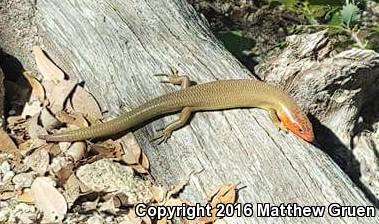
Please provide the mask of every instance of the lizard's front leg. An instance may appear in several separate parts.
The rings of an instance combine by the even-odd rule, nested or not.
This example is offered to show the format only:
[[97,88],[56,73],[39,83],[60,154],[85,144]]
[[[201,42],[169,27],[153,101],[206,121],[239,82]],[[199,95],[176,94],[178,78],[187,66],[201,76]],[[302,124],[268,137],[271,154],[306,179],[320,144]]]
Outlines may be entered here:
[[279,131],[282,131],[286,133],[288,132],[286,127],[284,125],[279,119],[275,110],[273,109],[267,109],[267,110],[269,114],[270,118],[275,126],[277,127]]
[[171,72],[168,74],[163,74],[165,73],[160,74],[156,74],[153,76],[163,76],[169,78],[166,80],[161,80],[161,83],[170,83],[176,85],[181,85],[181,88],[184,89],[190,86],[191,82],[188,76],[183,75],[179,75],[178,71],[176,69],[172,68],[171,68]]

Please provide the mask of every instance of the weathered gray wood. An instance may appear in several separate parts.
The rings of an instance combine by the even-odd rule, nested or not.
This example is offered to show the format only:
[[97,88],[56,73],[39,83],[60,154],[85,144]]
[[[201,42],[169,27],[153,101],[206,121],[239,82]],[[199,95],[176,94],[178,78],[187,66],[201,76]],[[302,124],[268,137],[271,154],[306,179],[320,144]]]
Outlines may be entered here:
[[[22,66],[27,70],[33,69],[35,64],[33,56],[31,52],[32,47],[38,42],[38,35],[37,28],[35,24],[35,12],[36,10],[34,1],[24,1],[4,0],[0,0],[0,47],[3,52],[10,55],[21,62]],[[5,60],[6,55],[0,54],[0,61]],[[11,64],[3,61],[3,63],[7,63],[9,67],[15,66]],[[15,75],[21,75],[20,73]]]
[[[129,109],[137,106],[147,100],[176,88],[169,85],[160,84],[158,79],[151,74],[167,72],[171,66],[188,75],[195,81],[199,83],[217,79],[248,78],[252,76],[220,44],[209,31],[204,22],[185,1],[174,0],[148,1],[115,0],[105,1],[94,0],[73,1],[50,0],[37,2],[38,13],[48,52],[52,57],[67,73],[81,78],[89,89],[112,115],[119,113],[121,105],[125,105]],[[300,140],[291,134],[279,133],[269,120],[266,113],[257,109],[197,113],[189,125],[174,133],[171,139],[165,144],[158,146],[151,145],[148,140],[154,136],[156,129],[161,128],[174,118],[168,117],[153,122],[135,132],[140,143],[147,154],[151,163],[152,173],[160,183],[173,184],[191,172],[204,169],[202,173],[192,177],[190,184],[180,196],[195,202],[204,201],[204,194],[213,190],[220,184],[227,182],[239,183],[247,187],[240,191],[239,202],[246,203],[266,202],[275,204],[296,202],[302,205],[326,205],[336,202],[346,205],[370,205],[363,195],[331,159],[318,149]],[[378,218],[332,218],[326,215],[322,218],[230,218],[226,219],[228,223],[307,223],[312,222],[345,223],[378,223]]]
[[38,36],[34,18],[35,9],[33,1],[24,1],[2,0],[0,2],[0,64],[3,70],[0,76],[0,121],[2,127],[5,123],[4,116],[4,96],[5,92],[3,83],[4,75],[8,77],[8,79],[15,81],[22,75],[22,70],[32,70],[34,64],[34,59],[31,53],[32,46],[37,42]]
[[[309,110],[322,124],[318,126],[317,133],[318,141],[338,163],[341,167],[364,191],[375,204],[379,205],[378,197],[379,193],[378,172],[379,168],[378,139],[377,133],[368,129],[374,130],[378,122],[374,113],[378,111],[377,99],[379,92],[379,54],[373,50],[352,49],[323,58],[317,57],[320,52],[326,53],[331,50],[326,32],[321,32],[310,35],[303,35],[288,37],[287,42],[288,46],[280,54],[268,58],[266,62],[262,63],[257,70],[258,75],[264,80],[287,86],[299,103]],[[363,124],[368,127],[362,129]]]
[[293,36],[286,39],[289,45],[283,52],[278,55],[267,60],[258,70],[258,75],[264,79],[284,85],[291,85],[290,90],[298,100],[300,104],[304,105],[316,117],[330,128],[341,137],[343,141],[349,141],[358,117],[358,115],[363,105],[376,97],[379,90],[378,82],[379,72],[379,54],[372,50],[353,49],[339,53],[330,57],[317,59],[317,52],[327,51],[328,46],[328,39],[325,32],[320,32],[310,35]]

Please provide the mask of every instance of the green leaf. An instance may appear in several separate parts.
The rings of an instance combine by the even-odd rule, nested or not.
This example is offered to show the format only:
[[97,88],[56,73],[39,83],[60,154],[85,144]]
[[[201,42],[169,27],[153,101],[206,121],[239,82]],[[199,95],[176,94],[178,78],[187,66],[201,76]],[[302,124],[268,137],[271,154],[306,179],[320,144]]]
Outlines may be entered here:
[[343,6],[342,11],[341,9],[340,13],[342,20],[342,22],[349,28],[359,21],[360,17],[360,10],[356,5],[349,3],[347,5]]
[[379,33],[379,24],[374,24],[371,28],[370,26],[370,30],[373,32]]
[[255,41],[254,40],[250,38],[245,36],[242,32],[237,30],[238,31],[225,31],[216,33],[216,36],[232,54],[239,58],[243,57],[243,51],[247,50],[251,50],[255,45]]
[[285,6],[290,8],[295,6],[297,4],[297,0],[281,0],[283,1],[279,1],[284,5],[285,5]]
[[333,6],[343,6],[342,1],[338,0],[308,0],[309,4],[312,5],[317,5],[328,6],[326,5]]
[[342,26],[343,24],[342,17],[340,13],[338,12],[334,14],[333,15],[331,19],[328,23],[328,25],[337,26]]
[[308,24],[313,25],[318,25],[319,24],[316,18],[312,16],[307,16],[306,18],[308,22]]

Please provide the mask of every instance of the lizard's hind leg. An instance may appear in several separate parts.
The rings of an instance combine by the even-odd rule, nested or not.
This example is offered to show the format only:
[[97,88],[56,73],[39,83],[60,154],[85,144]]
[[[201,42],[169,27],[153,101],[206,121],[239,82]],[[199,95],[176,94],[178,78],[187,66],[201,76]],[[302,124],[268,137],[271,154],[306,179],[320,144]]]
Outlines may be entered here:
[[168,125],[167,127],[160,131],[160,132],[157,137],[153,138],[152,141],[154,141],[158,140],[158,143],[156,144],[161,144],[162,142],[166,142],[170,137],[173,131],[174,131],[182,127],[186,124],[190,117],[192,111],[190,107],[184,107],[179,115],[179,118]]

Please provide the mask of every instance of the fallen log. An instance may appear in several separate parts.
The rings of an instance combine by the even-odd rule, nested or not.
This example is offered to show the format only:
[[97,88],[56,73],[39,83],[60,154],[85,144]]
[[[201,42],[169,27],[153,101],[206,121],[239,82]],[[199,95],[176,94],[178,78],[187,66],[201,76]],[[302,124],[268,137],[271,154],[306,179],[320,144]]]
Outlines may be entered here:
[[[52,0],[37,2],[39,25],[42,32],[42,39],[50,56],[66,73],[81,78],[103,107],[113,115],[121,113],[121,107],[125,105],[126,109],[131,109],[156,96],[175,89],[175,87],[161,84],[152,74],[166,72],[172,66],[199,83],[220,79],[254,78],[211,34],[205,22],[186,2],[177,0],[153,1],[131,1],[127,0],[95,1],[64,1]],[[170,185],[184,178],[188,173],[199,170],[204,171],[192,177],[189,185],[180,196],[194,202],[204,201],[204,194],[213,190],[220,184],[227,182],[240,183],[244,188],[239,191],[239,203],[270,203],[275,206],[284,203],[297,203],[301,205],[328,205],[335,203],[348,206],[371,206],[371,203],[341,169],[321,150],[299,139],[290,133],[281,133],[275,128],[265,112],[257,109],[241,109],[224,111],[196,113],[189,125],[175,132],[166,144],[157,146],[148,142],[155,134],[155,130],[163,127],[174,118],[168,117],[152,122],[134,132],[138,141],[147,154],[151,163],[152,174],[159,183]],[[226,219],[227,223],[261,223],[265,222],[286,223],[308,223],[313,220],[337,223],[378,223],[377,218],[332,217],[326,215],[320,218],[272,217],[268,218],[250,217],[234,217]],[[311,95],[304,96],[294,93],[297,97],[304,109],[318,115],[307,103]],[[303,89],[307,82],[299,81],[292,85],[292,89]],[[331,114],[329,118],[332,122],[342,115],[338,114]],[[299,55],[307,49],[297,49]],[[281,79],[286,83],[288,79]]]

